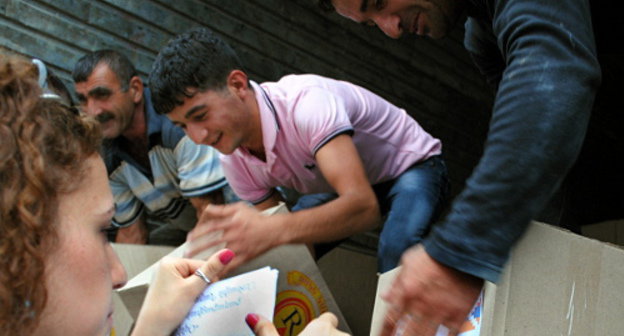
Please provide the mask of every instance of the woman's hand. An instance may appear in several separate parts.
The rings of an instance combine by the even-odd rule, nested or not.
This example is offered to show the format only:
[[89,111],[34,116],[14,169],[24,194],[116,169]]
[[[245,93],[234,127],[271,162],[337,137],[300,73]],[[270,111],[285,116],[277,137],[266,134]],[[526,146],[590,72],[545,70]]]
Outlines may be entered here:
[[219,275],[235,255],[230,249],[223,249],[212,256],[206,261],[189,259],[169,258],[163,258],[148,291],[132,334],[136,336],[143,335],[170,335],[183,320],[192,307],[196,299],[208,286],[207,282],[195,274],[196,269],[200,269],[212,283],[219,281]]
[[[309,323],[306,327],[299,335],[302,336],[349,336],[349,335],[336,329],[338,322],[337,317],[331,313],[324,313]],[[248,314],[246,318],[246,322],[253,331],[255,335],[260,336],[279,336],[279,335],[273,323],[265,318],[255,314]]]

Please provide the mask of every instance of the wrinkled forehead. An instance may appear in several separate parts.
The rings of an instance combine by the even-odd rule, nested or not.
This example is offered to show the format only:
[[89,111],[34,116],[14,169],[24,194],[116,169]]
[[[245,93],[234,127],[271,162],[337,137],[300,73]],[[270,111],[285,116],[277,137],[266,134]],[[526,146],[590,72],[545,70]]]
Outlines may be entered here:
[[97,65],[94,68],[87,78],[87,80],[83,82],[77,82],[75,86],[80,86],[85,88],[89,88],[95,86],[100,86],[114,88],[119,87],[121,84],[117,76],[110,68],[106,63],[101,62]]

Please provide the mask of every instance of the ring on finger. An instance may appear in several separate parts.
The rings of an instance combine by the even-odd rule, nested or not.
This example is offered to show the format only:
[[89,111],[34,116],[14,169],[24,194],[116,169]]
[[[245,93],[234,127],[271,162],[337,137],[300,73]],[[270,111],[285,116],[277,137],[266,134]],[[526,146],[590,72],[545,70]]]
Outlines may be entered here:
[[194,272],[194,276],[195,275],[199,277],[206,282],[207,285],[210,285],[211,283],[210,279],[206,276],[200,268],[199,268]]

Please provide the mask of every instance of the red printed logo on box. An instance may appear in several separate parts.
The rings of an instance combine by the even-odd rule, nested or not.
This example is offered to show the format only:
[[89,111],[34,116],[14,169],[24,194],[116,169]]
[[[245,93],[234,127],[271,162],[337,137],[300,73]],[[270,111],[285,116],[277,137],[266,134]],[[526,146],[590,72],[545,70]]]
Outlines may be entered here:
[[281,336],[294,336],[299,334],[309,322],[324,312],[328,311],[326,301],[322,293],[316,284],[308,276],[301,272],[297,271],[290,271],[287,275],[287,282],[290,289],[279,292],[277,296],[274,319],[274,322]]

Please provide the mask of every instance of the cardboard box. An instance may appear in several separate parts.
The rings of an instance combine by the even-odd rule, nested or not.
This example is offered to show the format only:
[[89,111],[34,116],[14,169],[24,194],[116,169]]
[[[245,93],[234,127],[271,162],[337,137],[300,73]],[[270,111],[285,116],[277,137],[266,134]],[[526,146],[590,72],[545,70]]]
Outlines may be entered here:
[[134,320],[126,308],[122,301],[117,292],[113,291],[113,306],[114,310],[113,317],[113,327],[111,331],[111,336],[122,336],[129,335],[132,328],[134,324]]
[[[624,250],[618,247],[580,236],[553,226],[534,222],[516,246],[498,284],[486,283],[480,336],[573,335],[583,336],[592,335],[624,335]],[[382,300],[376,299],[371,336],[376,334],[384,315]],[[380,286],[387,286],[396,273],[392,271],[380,277]]]
[[[112,246],[119,258],[126,271],[128,279],[131,279],[172,251],[174,248],[163,246],[142,245],[128,244],[119,244],[113,243]],[[114,307],[112,336],[122,336],[129,335],[136,317],[130,313],[116,290],[113,293],[113,303]]]
[[624,335],[624,252],[621,248],[577,235],[559,228],[540,223],[532,223],[527,233],[515,248],[498,286],[487,284],[482,335]]
[[[232,276],[266,266],[270,266],[279,270],[278,289],[274,319],[276,325],[281,334],[296,335],[304,328],[307,323],[324,312],[329,311],[337,315],[341,330],[351,331],[326,284],[314,260],[305,245],[285,245],[274,249],[240,267],[228,276]],[[130,265],[130,272],[143,267],[143,271],[135,275],[122,289],[118,290],[119,297],[133,322],[137,317],[157,264],[154,260],[159,260],[165,255],[177,257],[181,257],[185,249],[185,245],[175,248],[159,247],[155,249],[148,246],[114,246],[120,253],[123,265]],[[194,258],[203,258],[217,251],[222,247],[216,247],[202,253]],[[268,215],[288,210],[282,205],[264,213]],[[121,334],[121,329],[116,326],[117,334],[123,336],[128,334]],[[145,262],[152,260],[152,264]]]
[[126,271],[127,278],[131,279],[142,272],[147,268],[158,261],[165,256],[172,252],[175,248],[168,246],[145,245],[127,244],[122,244],[112,243],[113,248],[120,260]]

